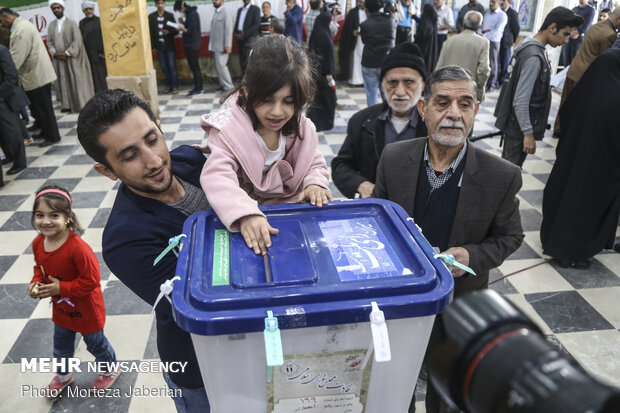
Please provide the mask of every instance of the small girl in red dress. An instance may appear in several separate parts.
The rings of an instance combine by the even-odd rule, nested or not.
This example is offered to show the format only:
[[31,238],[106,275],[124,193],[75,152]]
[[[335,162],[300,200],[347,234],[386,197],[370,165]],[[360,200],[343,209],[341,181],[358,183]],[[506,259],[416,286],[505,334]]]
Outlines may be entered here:
[[[100,285],[100,272],[98,260],[90,247],[79,236],[84,232],[71,208],[71,198],[67,190],[54,184],[42,188],[36,193],[32,216],[32,224],[39,232],[32,245],[35,260],[34,273],[29,289],[30,297],[40,299],[51,297],[53,305],[54,339],[54,357],[58,360],[74,357],[76,331],[81,334],[89,352],[95,356],[95,362],[116,363],[116,358],[114,350],[104,335],[105,311],[103,296]],[[73,381],[73,374],[58,366],[56,375],[46,389],[48,396],[55,397]],[[118,371],[107,368],[97,376],[91,387],[95,389],[109,388],[119,375]]]

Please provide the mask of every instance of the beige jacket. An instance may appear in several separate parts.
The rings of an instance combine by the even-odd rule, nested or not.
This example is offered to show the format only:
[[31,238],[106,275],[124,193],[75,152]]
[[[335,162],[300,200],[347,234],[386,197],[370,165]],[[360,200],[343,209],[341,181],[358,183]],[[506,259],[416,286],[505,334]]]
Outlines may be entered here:
[[484,101],[485,93],[485,87],[490,74],[489,51],[489,41],[470,30],[465,30],[457,35],[449,37],[443,45],[437,64],[436,69],[446,66],[453,65],[457,65],[470,71],[472,77],[477,85],[477,97],[480,102]]
[[25,20],[21,17],[17,17],[13,23],[11,30],[10,43],[10,51],[19,75],[19,80],[25,91],[30,91],[46,85],[56,80],[56,75],[46,48],[37,29],[29,21]]
[[601,21],[591,26],[586,33],[582,44],[577,52],[568,69],[567,75],[567,79],[573,80],[574,84],[578,83],[581,78],[590,65],[599,55],[612,46],[616,39],[617,35],[611,23],[607,21]]

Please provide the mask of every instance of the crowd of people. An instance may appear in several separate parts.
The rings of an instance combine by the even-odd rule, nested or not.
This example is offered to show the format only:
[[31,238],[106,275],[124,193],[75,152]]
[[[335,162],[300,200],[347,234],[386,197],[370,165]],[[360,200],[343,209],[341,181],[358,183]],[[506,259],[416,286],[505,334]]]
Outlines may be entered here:
[[[287,0],[283,23],[271,15],[271,3],[264,2],[261,9],[246,0],[234,19],[219,0],[214,0],[209,49],[213,53],[222,95],[219,110],[202,115],[201,125],[208,137],[206,145],[168,150],[160,123],[146,103],[127,90],[105,90],[105,68],[101,34],[91,1],[82,3],[85,19],[78,24],[65,17],[63,0],[49,0],[56,20],[49,25],[48,40],[51,61],[36,29],[12,10],[0,7],[0,24],[10,30],[10,49],[0,45],[0,117],[2,150],[13,165],[8,174],[25,169],[25,141],[30,137],[19,115],[26,104],[41,127],[42,147],[60,141],[51,99],[51,83],[56,81],[56,95],[63,111],[79,112],[77,138],[100,174],[121,183],[102,237],[103,258],[114,275],[143,300],[154,306],[162,285],[174,272],[176,257],[169,255],[152,265],[172,235],[179,234],[188,215],[211,207],[228,230],[240,233],[249,249],[264,256],[277,232],[258,205],[305,201],[320,208],[332,201],[327,163],[318,149],[318,131],[332,129],[336,107],[334,37],[339,28],[336,8],[326,9],[323,0],[312,0],[305,18],[294,0]],[[545,48],[566,45],[588,22],[581,12],[558,6],[550,11],[534,36],[520,39],[511,0],[490,0],[488,11],[474,0],[463,6],[456,19],[441,0],[425,4],[419,17],[410,0],[400,0],[388,14],[379,0],[359,0],[345,18],[339,55],[342,79],[365,88],[368,106],[350,117],[344,142],[331,164],[332,181],[345,197],[379,197],[398,203],[419,226],[430,244],[477,272],[475,278],[454,267],[455,297],[488,286],[489,272],[519,248],[524,238],[517,195],[522,185],[521,166],[546,131],[551,104],[551,67]],[[542,248],[561,265],[587,269],[591,257],[613,243],[620,213],[620,146],[608,121],[618,109],[620,93],[620,8],[607,9],[607,17],[587,30],[567,75],[568,86],[559,113],[557,158],[543,194]],[[79,237],[81,231],[66,188],[51,186],[37,191],[31,221],[40,234],[33,243],[36,265],[29,293],[32,298],[54,297],[54,357],[71,357],[74,333],[81,332],[97,359],[115,360],[114,350],[102,332],[105,317],[95,256]],[[161,63],[167,93],[179,93],[174,37],[182,32],[185,52],[195,82],[188,95],[203,93],[198,55],[201,46],[200,23],[196,7],[177,0],[173,10],[183,13],[178,26],[162,0],[156,0],[156,11],[149,16],[152,49]],[[172,397],[179,412],[209,411],[209,403],[190,336],[174,322],[171,304],[163,299],[156,306],[158,352],[162,361],[188,362],[185,371],[163,375],[170,388],[183,390]],[[481,100],[492,89],[500,89],[494,117],[503,137],[503,160],[469,142]],[[86,326],[63,320],[63,306],[76,305],[88,300],[93,322]],[[236,38],[243,76],[235,84],[226,66]],[[426,397],[427,412],[450,411],[429,382]],[[428,348],[436,347],[444,338],[442,315],[437,316]],[[73,378],[60,369],[47,389],[60,392]],[[115,381],[119,372],[103,371],[92,386],[105,389]],[[77,268],[67,266],[49,253],[56,251],[76,255]],[[583,106],[592,90],[600,91],[596,104]]]

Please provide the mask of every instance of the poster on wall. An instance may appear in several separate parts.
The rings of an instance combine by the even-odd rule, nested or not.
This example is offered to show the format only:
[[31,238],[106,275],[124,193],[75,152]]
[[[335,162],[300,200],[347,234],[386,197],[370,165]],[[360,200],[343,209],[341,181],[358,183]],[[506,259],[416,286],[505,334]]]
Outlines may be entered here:
[[518,9],[519,24],[522,31],[530,32],[534,32],[534,24],[536,17],[536,12],[537,8],[538,0],[523,0]]

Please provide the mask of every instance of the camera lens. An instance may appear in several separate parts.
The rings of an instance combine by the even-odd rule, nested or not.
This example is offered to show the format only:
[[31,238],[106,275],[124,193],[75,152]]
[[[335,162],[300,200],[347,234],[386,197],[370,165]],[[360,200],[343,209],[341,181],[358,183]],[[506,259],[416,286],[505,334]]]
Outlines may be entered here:
[[560,353],[546,340],[538,328],[519,310],[495,292],[486,290],[471,293],[457,300],[447,308],[443,315],[443,319],[448,341],[431,353],[429,364],[431,379],[441,395],[468,412],[489,413],[518,412],[537,413],[620,412],[620,393],[615,389],[600,383],[591,377],[568,355]]

